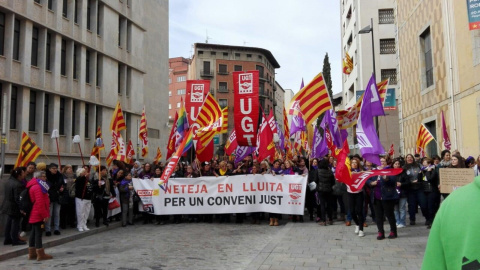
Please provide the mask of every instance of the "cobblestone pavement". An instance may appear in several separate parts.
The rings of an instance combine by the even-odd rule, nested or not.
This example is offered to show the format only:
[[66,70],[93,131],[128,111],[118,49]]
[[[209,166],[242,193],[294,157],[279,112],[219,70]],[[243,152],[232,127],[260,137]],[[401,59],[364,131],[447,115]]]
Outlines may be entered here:
[[[199,223],[157,226],[153,225],[137,225],[114,229],[47,249],[47,253],[54,256],[53,260],[40,262],[27,260],[25,255],[0,262],[0,269],[116,269],[120,270],[151,269],[157,270],[164,269],[370,269],[419,269],[421,264],[429,231],[422,225],[410,226],[399,230],[399,239],[376,241],[376,226],[369,222],[369,227],[365,228],[365,237],[361,238],[355,235],[354,226],[346,227],[343,222],[337,222],[332,226],[320,226],[313,222],[298,223],[286,222],[285,217],[280,227],[270,227],[265,222],[261,225],[241,224],[214,224]],[[423,224],[423,220],[417,220],[418,224]]]

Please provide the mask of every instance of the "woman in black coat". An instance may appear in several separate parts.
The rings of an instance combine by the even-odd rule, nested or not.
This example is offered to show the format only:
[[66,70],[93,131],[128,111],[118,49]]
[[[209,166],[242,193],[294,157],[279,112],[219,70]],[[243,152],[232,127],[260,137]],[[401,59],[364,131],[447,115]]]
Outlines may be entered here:
[[26,213],[21,213],[19,205],[19,196],[22,191],[26,188],[22,185],[22,181],[25,177],[26,171],[24,167],[18,167],[13,170],[9,179],[5,186],[5,195],[3,204],[2,209],[2,213],[7,214],[7,220],[5,226],[5,234],[4,245],[23,245],[27,243],[19,239],[20,218]]
[[115,188],[113,180],[108,177],[108,172],[105,166],[100,166],[100,172],[95,174],[92,182],[93,188],[94,198],[95,224],[96,227],[100,227],[99,226],[100,217],[103,221],[103,225],[108,227],[109,223],[107,218],[109,201],[111,197],[116,197]]
[[320,215],[317,209],[317,217],[319,214],[320,220],[319,225],[327,226],[326,216],[328,216],[328,224],[333,225],[333,216],[332,216],[334,200],[332,187],[335,183],[335,178],[329,166],[328,160],[323,159],[318,162],[317,180],[316,178],[318,196],[320,201]]

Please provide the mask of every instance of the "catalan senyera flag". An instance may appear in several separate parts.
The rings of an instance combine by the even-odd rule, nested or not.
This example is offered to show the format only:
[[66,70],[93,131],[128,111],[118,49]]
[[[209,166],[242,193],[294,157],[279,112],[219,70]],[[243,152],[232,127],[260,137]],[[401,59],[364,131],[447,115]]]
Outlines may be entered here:
[[387,87],[389,84],[389,78],[386,79],[378,83],[377,82],[377,86],[379,94],[382,104],[383,105],[384,105],[386,97],[387,91]]
[[[222,111],[222,118],[213,125],[218,126],[212,130],[204,131],[197,131],[196,136],[195,134],[195,139],[198,140],[197,145],[197,153],[202,153],[206,146],[212,141],[214,136],[217,134],[222,133],[226,133],[228,130],[228,107],[225,107]],[[186,146],[187,147],[188,143]]]
[[160,148],[161,147],[157,147],[157,153],[154,159],[154,162],[153,162],[155,165],[159,163],[162,157],[162,154]]
[[306,123],[310,124],[315,121],[319,116],[327,110],[332,108],[332,105],[330,99],[323,77],[322,73],[319,73],[315,78],[298,92],[292,99],[292,104],[298,101],[301,113]]
[[139,137],[141,141],[142,145],[142,157],[145,157],[148,153],[148,139],[147,126],[147,122],[145,110],[145,107],[144,107],[142,112],[141,121],[140,119]]
[[226,107],[222,110],[220,106],[213,96],[209,93],[205,99],[205,101],[199,112],[197,116],[196,123],[200,128],[197,130],[194,138],[197,142],[197,152],[209,143],[213,138],[215,134],[220,133],[224,133],[228,131],[228,107]]
[[125,159],[125,163],[129,164],[133,164],[134,163],[134,159],[135,153],[133,145],[131,140],[129,140],[126,152]]
[[21,141],[19,153],[14,168],[20,167],[26,167],[28,163],[33,161],[43,152],[28,135],[24,132],[22,134],[22,141]]
[[434,138],[433,136],[423,124],[421,124],[419,132],[417,137],[415,154],[420,154],[421,158],[426,156],[426,151],[425,151],[427,144],[431,142]]
[[[103,143],[102,144],[101,146],[97,146],[95,143],[92,149],[91,156],[98,156],[101,150],[105,148]],[[101,138],[103,142],[103,140],[102,137],[102,133],[100,125],[99,127],[98,125],[96,135],[96,139],[99,138]]]
[[126,127],[125,121],[123,116],[123,112],[121,108],[120,101],[118,101],[113,114],[112,117],[110,125],[110,130],[113,131],[118,132],[127,128]]
[[351,57],[349,56],[348,52],[346,52],[346,56],[344,60],[343,61],[343,73],[346,74],[350,74],[352,72],[353,68],[353,61]]

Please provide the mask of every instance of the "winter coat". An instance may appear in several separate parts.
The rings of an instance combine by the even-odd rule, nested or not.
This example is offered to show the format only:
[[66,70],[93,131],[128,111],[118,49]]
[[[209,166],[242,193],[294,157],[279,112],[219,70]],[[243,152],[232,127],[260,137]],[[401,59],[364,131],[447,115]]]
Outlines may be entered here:
[[27,188],[31,188],[29,190],[30,199],[33,205],[32,210],[30,214],[29,223],[34,224],[42,221],[50,216],[49,206],[50,208],[50,201],[48,192],[43,194],[42,187],[38,184],[37,179],[33,178],[27,183]]
[[[372,204],[374,201],[374,199],[381,200],[395,200],[399,198],[398,190],[396,189],[397,181],[401,180],[396,176],[386,176],[386,179],[383,178],[383,176],[376,176],[372,177],[367,180],[367,185],[372,188],[371,198]],[[377,180],[377,185],[372,187],[371,183]]]
[[49,186],[50,187],[48,191],[49,195],[49,198],[51,202],[59,202],[60,192],[60,188],[65,185],[64,184],[64,180],[63,175],[59,172],[55,173],[57,174],[52,174],[48,169],[46,172],[47,179],[46,180]]
[[[418,164],[414,162],[413,164],[406,164],[403,168],[406,175],[407,184],[406,185],[408,188],[408,190],[418,190],[423,188],[422,184],[421,183],[421,169],[418,165]],[[417,182],[412,182],[417,179]]]
[[26,188],[22,184],[22,182],[11,176],[10,177],[5,185],[5,195],[3,204],[2,209],[2,213],[12,216],[19,217],[21,216],[19,205],[19,194]]
[[436,169],[437,168],[435,168],[430,171],[424,170],[422,171],[422,175],[421,179],[424,185],[428,185],[426,183],[430,184],[431,188],[431,191],[429,192],[439,192],[438,186],[439,184],[439,175]]
[[397,191],[401,192],[399,194],[401,198],[406,198],[407,196],[407,188],[408,186],[407,179],[405,171],[404,170],[401,174],[394,176],[396,179],[397,183],[400,183],[400,187],[397,187]]
[[93,186],[90,180],[89,180],[84,176],[77,177],[75,181],[75,197],[80,199],[91,200],[93,196]]
[[92,182],[94,197],[104,199],[112,197],[116,197],[115,188],[113,180],[111,179],[105,180],[107,179],[101,179],[104,181],[109,181],[110,188],[109,191],[110,191],[108,196],[106,190],[106,183],[105,183],[99,187],[98,185],[100,180],[99,181],[98,176],[96,176]]
[[130,199],[130,198],[135,191],[134,190],[130,190],[128,186],[133,185],[132,181],[127,181],[129,182],[122,181],[119,185],[118,189],[119,189],[121,203],[128,203]]
[[318,169],[317,172],[317,191],[322,192],[332,192],[332,188],[335,183],[335,178],[331,170],[327,169]]

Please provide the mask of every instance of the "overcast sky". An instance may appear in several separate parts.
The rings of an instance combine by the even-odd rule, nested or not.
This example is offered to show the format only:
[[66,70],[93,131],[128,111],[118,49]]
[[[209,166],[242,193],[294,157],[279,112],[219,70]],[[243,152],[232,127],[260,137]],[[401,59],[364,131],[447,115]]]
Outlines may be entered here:
[[341,69],[340,14],[339,0],[304,0],[300,1],[282,0],[245,0],[241,1],[225,0],[170,0],[169,50],[170,57],[191,57],[192,44],[205,42],[208,30],[209,43],[263,48],[271,51],[281,68],[276,70],[276,79],[284,89],[291,89],[297,93],[303,76],[306,85],[315,75],[322,71],[324,55],[328,53],[332,69],[333,93],[341,92]]

